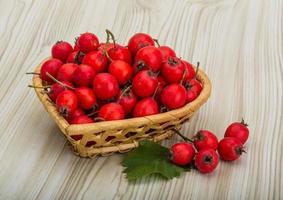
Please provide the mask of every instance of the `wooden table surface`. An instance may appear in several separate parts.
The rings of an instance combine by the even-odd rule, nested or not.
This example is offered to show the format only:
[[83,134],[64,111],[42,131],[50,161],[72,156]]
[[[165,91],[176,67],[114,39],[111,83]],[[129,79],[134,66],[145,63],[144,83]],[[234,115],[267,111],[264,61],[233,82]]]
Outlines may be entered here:
[[[142,0],[109,0],[105,1],[81,0],[0,0],[0,199],[174,199],[283,199],[283,129],[282,125],[283,119],[282,89],[283,71],[282,63],[283,0]],[[216,171],[208,175],[203,175],[195,171],[184,174],[179,178],[168,181],[155,177],[149,177],[129,184],[122,173],[121,154],[95,159],[83,159],[74,155],[57,128],[40,103],[33,90],[26,86],[31,83],[31,77],[24,74],[31,70],[44,58],[50,55],[50,48],[55,41],[63,39],[72,42],[73,38],[86,31],[94,32],[104,41],[106,27],[115,33],[119,42],[125,44],[130,36],[136,32],[146,32],[159,39],[160,43],[172,46],[181,57],[195,64],[198,60],[211,79],[213,86],[212,96],[188,124],[183,127],[184,134],[190,135],[201,129],[208,129],[216,133],[219,138],[223,136],[224,130],[230,122],[244,118],[249,124],[251,135],[246,147],[247,152],[241,159],[233,163],[221,162]],[[177,137],[163,143],[168,145],[177,140]]]

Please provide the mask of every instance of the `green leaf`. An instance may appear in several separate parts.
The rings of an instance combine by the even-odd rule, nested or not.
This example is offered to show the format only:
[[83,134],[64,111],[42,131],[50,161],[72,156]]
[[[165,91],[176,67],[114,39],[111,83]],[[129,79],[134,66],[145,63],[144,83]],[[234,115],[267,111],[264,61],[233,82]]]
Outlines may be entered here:
[[170,153],[168,149],[156,143],[146,140],[144,140],[139,143],[139,147],[128,153],[123,159],[122,164],[125,168],[123,172],[126,173],[129,180],[133,180],[153,174],[157,174],[167,179],[170,179],[181,175],[179,174],[184,171],[184,169],[173,164],[169,159]]

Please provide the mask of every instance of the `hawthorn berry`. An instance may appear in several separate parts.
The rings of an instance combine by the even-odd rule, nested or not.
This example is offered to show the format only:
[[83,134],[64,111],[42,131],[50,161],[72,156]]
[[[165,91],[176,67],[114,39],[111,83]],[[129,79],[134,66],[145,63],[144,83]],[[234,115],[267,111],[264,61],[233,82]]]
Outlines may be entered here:
[[215,150],[211,148],[203,148],[196,154],[195,159],[195,165],[198,170],[202,173],[210,173],[215,170],[219,162],[219,158]]
[[194,158],[195,154],[195,151],[192,145],[192,144],[185,142],[179,142],[174,144],[171,149],[172,155],[172,160],[175,164],[183,166],[186,165],[190,164]]
[[243,143],[241,144],[246,144],[244,143],[248,140],[249,134],[249,129],[246,127],[248,126],[243,120],[240,122],[235,122],[229,125],[225,132],[225,133],[224,137],[234,137],[238,139]]

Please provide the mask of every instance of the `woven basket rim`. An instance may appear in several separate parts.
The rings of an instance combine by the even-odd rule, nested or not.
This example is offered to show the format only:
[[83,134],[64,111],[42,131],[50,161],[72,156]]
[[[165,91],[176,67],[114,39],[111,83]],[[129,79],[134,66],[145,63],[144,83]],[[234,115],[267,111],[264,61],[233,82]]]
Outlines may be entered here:
[[[133,128],[145,125],[151,123],[151,124],[160,123],[164,122],[169,120],[178,118],[186,113],[190,113],[195,111],[202,105],[206,102],[209,97],[211,93],[211,83],[207,75],[200,69],[199,70],[197,75],[197,79],[202,83],[203,88],[199,96],[193,101],[187,104],[181,108],[173,110],[163,113],[142,117],[132,118],[120,120],[106,121],[90,123],[91,124],[72,125],[67,122],[64,117],[60,115],[46,93],[42,93],[42,89],[38,88],[34,88],[38,97],[43,104],[48,113],[51,114],[61,130],[65,133],[67,133],[70,135],[77,134],[79,131],[83,134],[92,131],[96,132],[100,131],[104,129],[114,129],[126,127],[129,128],[132,124]],[[42,81],[38,75],[33,75],[33,82],[34,86],[42,86]],[[35,72],[39,74],[42,63],[50,58],[46,58],[35,68]]]

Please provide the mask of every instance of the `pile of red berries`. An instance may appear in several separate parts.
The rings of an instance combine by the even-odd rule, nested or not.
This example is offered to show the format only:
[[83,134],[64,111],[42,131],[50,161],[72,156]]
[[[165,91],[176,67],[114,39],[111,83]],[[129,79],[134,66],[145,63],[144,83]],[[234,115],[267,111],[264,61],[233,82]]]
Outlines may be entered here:
[[209,173],[213,171],[217,166],[219,162],[219,155],[222,160],[227,161],[233,161],[238,159],[244,151],[244,147],[243,146],[247,140],[249,135],[249,130],[243,120],[240,122],[236,122],[229,125],[225,132],[223,139],[219,142],[216,136],[211,132],[207,130],[200,130],[194,135],[192,139],[187,138],[181,134],[176,130],[177,134],[178,134],[187,142],[182,142],[174,144],[171,149],[172,153],[172,160],[176,165],[184,166],[193,164],[201,173]]
[[177,57],[173,49],[167,46],[160,46],[150,35],[142,33],[138,33],[132,36],[128,42],[128,46],[123,46],[115,41],[114,35],[108,30],[106,30],[107,39],[105,43],[100,43],[96,35],[88,32],[81,34],[76,40],[74,47],[66,41],[60,41],[53,45],[51,52],[53,57],[43,63],[41,67],[40,76],[44,84],[44,88],[50,98],[56,105],[58,112],[71,124],[76,124],[91,123],[97,121],[119,120],[124,118],[139,117],[151,115],[182,107],[197,98],[202,89],[202,85],[196,78],[197,69],[196,71],[191,64]]

